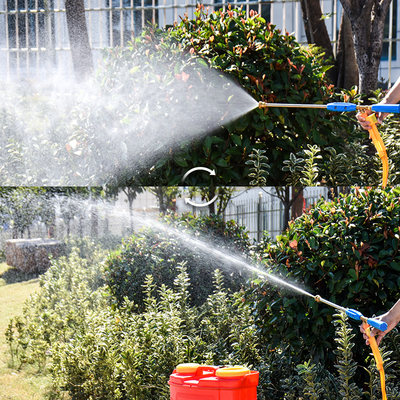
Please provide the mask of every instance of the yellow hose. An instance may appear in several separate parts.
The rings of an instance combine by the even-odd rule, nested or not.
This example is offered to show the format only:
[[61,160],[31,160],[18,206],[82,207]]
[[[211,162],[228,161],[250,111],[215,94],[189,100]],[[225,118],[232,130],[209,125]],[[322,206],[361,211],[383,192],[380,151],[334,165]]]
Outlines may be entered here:
[[385,188],[387,184],[388,178],[389,169],[387,152],[381,136],[376,126],[377,119],[374,113],[369,115],[363,113],[363,116],[371,123],[371,129],[367,131],[370,133],[370,137],[375,147],[382,162],[382,169],[383,167],[382,176],[382,187]]
[[377,368],[380,374],[381,390],[382,394],[382,398],[383,400],[387,400],[386,391],[385,379],[385,375],[383,365],[383,360],[377,344],[376,340],[374,336],[371,336],[370,327],[367,323],[363,322],[363,327],[365,331],[368,338],[371,349],[375,359]]

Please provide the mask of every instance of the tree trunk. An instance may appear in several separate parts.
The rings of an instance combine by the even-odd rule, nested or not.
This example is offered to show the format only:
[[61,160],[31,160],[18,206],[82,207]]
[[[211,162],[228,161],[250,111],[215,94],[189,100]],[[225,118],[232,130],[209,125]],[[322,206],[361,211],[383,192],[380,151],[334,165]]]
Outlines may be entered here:
[[342,88],[349,89],[353,86],[359,85],[359,75],[354,46],[353,34],[350,21],[346,14],[344,12],[342,16],[338,39],[338,47],[336,59],[337,73],[337,77],[336,86]]
[[284,212],[283,231],[284,231],[288,228],[290,219],[290,211],[292,203],[290,200],[290,189],[289,187],[285,187],[284,191],[284,195],[280,198],[283,204],[284,208]]
[[90,75],[93,69],[93,64],[87,28],[85,15],[84,0],[66,0],[65,3],[67,24],[68,30],[73,64],[75,75],[78,80],[81,80]]
[[300,215],[303,210],[303,200],[304,202],[303,193],[303,188],[296,188],[298,189],[293,188],[292,197],[290,197],[290,187],[275,187],[276,192],[278,197],[282,203],[284,207],[284,216],[283,227],[282,231],[284,231],[288,228],[290,219],[292,217],[292,219],[296,216],[292,209],[292,215],[290,217],[290,211],[293,205],[298,199],[300,197],[302,198],[301,203],[301,208]]
[[98,212],[97,207],[94,205],[92,205],[91,210],[91,237],[97,237],[98,235],[98,224],[99,226]]
[[[216,193],[216,187],[215,189],[214,185],[211,185],[209,189],[209,197],[207,201],[211,200],[215,195]],[[216,214],[215,205],[215,201],[208,205],[209,209],[209,213],[210,215],[214,215]]]
[[159,203],[159,209],[160,213],[164,215],[167,211],[167,207],[165,203],[164,191],[162,187],[161,186],[158,190],[157,195]]
[[[334,56],[330,37],[327,30],[326,25],[322,16],[322,12],[320,4],[320,0],[300,0],[302,11],[304,25],[308,43],[310,44],[314,44],[324,49],[325,53],[325,59],[330,60],[333,65],[334,60]],[[332,82],[336,82],[337,78],[337,72],[336,67],[332,67],[327,73]]]
[[275,187],[276,195],[282,203],[282,204],[284,208],[284,214],[282,231],[285,231],[288,227],[288,226],[290,219],[290,211],[292,204],[292,202],[290,198],[290,187],[286,186],[284,187]]
[[303,188],[301,187],[298,188],[294,187],[292,189],[292,216],[291,214],[292,219],[294,219],[302,215],[303,213],[304,203]]
[[133,217],[133,199],[129,197],[128,196],[129,209],[130,225],[130,230],[132,234],[134,230]]
[[378,72],[381,57],[383,42],[384,24],[391,0],[341,0],[343,8],[349,18],[353,33],[356,58],[359,70],[359,91],[363,94],[368,94],[377,88]]

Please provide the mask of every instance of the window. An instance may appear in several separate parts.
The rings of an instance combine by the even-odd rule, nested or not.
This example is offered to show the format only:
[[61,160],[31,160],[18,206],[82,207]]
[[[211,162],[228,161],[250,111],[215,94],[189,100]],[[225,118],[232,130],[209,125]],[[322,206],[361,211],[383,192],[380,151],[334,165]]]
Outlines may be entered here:
[[[385,23],[384,32],[384,40],[382,51],[382,55],[381,60],[389,60],[389,45],[390,43],[392,54],[392,60],[396,60],[397,56],[397,44],[396,40],[397,36],[397,0],[392,0],[393,11],[392,30],[392,38],[389,38],[389,31],[390,13],[387,14]],[[389,43],[389,39],[392,39]]]
[[54,29],[51,28],[54,26],[54,16],[46,19],[45,2],[52,10],[53,6],[53,0],[49,1],[41,0],[7,0],[6,4],[7,8],[6,20],[8,41],[7,45],[10,50],[10,64],[15,67],[20,68],[27,67],[31,64],[39,62],[39,53],[46,48],[49,49],[49,44],[54,42]]
[[144,27],[150,24],[157,24],[158,20],[155,8],[157,5],[157,0],[109,0],[109,7],[112,9],[111,14],[110,45],[113,46],[124,45],[133,39],[133,37],[140,35]]

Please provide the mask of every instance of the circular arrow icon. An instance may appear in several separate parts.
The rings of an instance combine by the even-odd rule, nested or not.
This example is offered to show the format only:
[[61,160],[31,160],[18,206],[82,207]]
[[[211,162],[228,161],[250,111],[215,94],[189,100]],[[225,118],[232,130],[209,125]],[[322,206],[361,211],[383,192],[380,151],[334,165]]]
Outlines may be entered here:
[[211,204],[217,200],[218,196],[219,195],[215,195],[211,200],[205,203],[196,203],[192,201],[188,198],[185,198],[184,200],[186,204],[189,204],[193,206],[194,207],[205,207]]
[[[219,195],[215,195],[211,200],[205,203],[196,203],[189,198],[184,198],[185,204],[189,204],[194,207],[204,207],[208,206],[217,200],[218,196]],[[210,176],[216,176],[216,172],[215,171],[205,167],[195,167],[186,172],[182,179],[182,182],[192,173],[199,170],[208,172]]]
[[201,170],[204,171],[209,172],[210,176],[215,176],[216,174],[215,170],[212,170],[208,168],[204,167],[195,167],[186,172],[182,179],[182,182],[193,172]]

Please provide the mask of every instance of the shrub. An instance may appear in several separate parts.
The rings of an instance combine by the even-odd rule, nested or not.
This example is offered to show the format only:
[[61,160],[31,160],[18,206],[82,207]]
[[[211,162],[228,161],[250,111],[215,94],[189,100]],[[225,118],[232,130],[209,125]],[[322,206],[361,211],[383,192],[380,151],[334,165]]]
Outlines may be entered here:
[[[156,286],[152,277],[147,276],[144,286],[144,311],[137,314],[134,304],[127,300],[119,308],[104,301],[104,288],[97,285],[98,270],[86,264],[75,255],[52,266],[42,279],[42,288],[38,295],[28,300],[22,316],[8,328],[7,335],[16,360],[20,363],[30,362],[43,367],[45,359],[52,378],[52,390],[48,397],[56,399],[69,397],[78,400],[94,399],[115,400],[165,400],[169,398],[168,378],[175,366],[183,362],[194,362],[218,365],[245,365],[260,372],[258,400],[277,399],[296,399],[319,395],[323,386],[323,398],[329,400],[338,398],[339,390],[349,388],[356,392],[358,388],[348,385],[352,372],[357,367],[351,359],[352,338],[345,317],[339,317],[338,342],[338,361],[340,377],[325,370],[321,364],[304,363],[296,368],[296,361],[287,347],[278,347],[272,352],[264,346],[256,324],[254,310],[243,301],[242,293],[231,294],[225,289],[221,272],[216,270],[214,274],[214,290],[201,307],[189,306],[190,280],[184,265],[177,266],[178,274],[171,289],[164,285]],[[373,397],[379,390],[379,381],[373,368],[367,385]],[[390,398],[400,391],[394,375],[388,386]],[[387,377],[391,376],[392,371],[387,370]]]
[[[228,295],[223,286],[221,273],[215,272],[215,292],[209,296],[207,304],[200,309],[188,306],[189,288],[189,279],[184,266],[180,266],[173,290],[163,285],[156,287],[151,276],[147,277],[144,287],[145,299],[145,310],[139,314],[134,312],[133,304],[128,301],[119,308],[107,307],[85,313],[86,321],[69,340],[56,343],[52,348],[52,358],[51,371],[53,379],[53,394],[58,396],[67,391],[71,397],[77,400],[84,400],[90,398],[113,399],[169,399],[168,378],[176,365],[183,362],[205,362],[216,365],[223,364],[239,364],[253,365],[260,360],[254,322],[248,307],[235,297]],[[219,335],[215,341],[215,333]]]
[[[300,217],[290,223],[288,230],[278,237],[275,245],[268,244],[264,249],[264,259],[275,273],[304,286],[310,291],[345,307],[359,309],[366,317],[384,312],[397,300],[400,286],[400,255],[399,251],[400,201],[400,189],[353,189],[349,195],[342,195],[332,201],[321,200]],[[282,346],[282,342],[287,343],[298,352],[309,351],[319,360],[331,355],[334,328],[332,324],[332,308],[323,305],[319,305],[311,298],[294,294],[280,288],[270,288],[267,283],[261,283],[248,292],[248,299],[253,302],[259,313],[259,322],[270,347]]]
[[[126,297],[135,302],[140,308],[143,304],[143,295],[141,288],[144,282],[146,275],[151,274],[156,285],[164,284],[171,288],[177,273],[175,265],[185,262],[191,283],[191,298],[192,304],[202,304],[213,291],[212,279],[213,271],[221,265],[221,261],[194,247],[192,242],[185,243],[185,236],[177,235],[175,231],[167,232],[151,228],[146,228],[136,233],[124,241],[120,249],[112,253],[108,259],[107,266],[106,280],[112,294],[120,305]],[[243,253],[249,253],[249,238],[244,229],[232,221],[224,222],[220,216],[209,216],[195,217],[188,214],[180,217],[169,216],[165,219],[166,227],[176,228],[190,239],[194,235],[207,238],[208,242],[222,250],[226,248]],[[223,272],[225,283],[228,288],[234,291],[239,290],[247,278],[237,269],[230,269]]]
[[44,369],[51,354],[50,349],[57,343],[62,343],[69,340],[81,329],[87,324],[86,315],[90,310],[103,308],[106,302],[106,297],[103,285],[103,271],[105,255],[104,251],[92,248],[91,257],[86,259],[79,256],[79,249],[74,248],[68,257],[61,257],[56,260],[52,260],[52,265],[45,274],[40,277],[40,291],[33,294],[24,306],[23,315],[15,317],[10,321],[7,331],[7,340],[9,344],[13,363],[18,368],[27,363],[37,365],[40,370]]
[[[294,36],[281,32],[256,13],[247,19],[244,10],[219,10],[208,14],[201,4],[195,12],[195,19],[185,18],[167,31],[151,30],[135,41],[129,49],[112,50],[108,56],[102,76],[108,90],[114,93],[124,92],[131,97],[145,82],[149,87],[148,93],[162,93],[149,108],[147,100],[139,104],[140,113],[149,115],[153,112],[159,124],[159,109],[171,108],[170,103],[181,104],[182,100],[177,94],[183,93],[186,109],[175,113],[188,115],[193,120],[197,107],[204,107],[201,101],[195,102],[196,97],[203,95],[197,91],[199,74],[208,76],[207,69],[218,71],[217,76],[222,72],[242,87],[257,101],[296,103],[324,103],[333,96],[333,85],[329,85],[325,72],[329,67],[323,64],[322,54],[315,48],[306,48],[297,43]],[[184,140],[180,149],[175,148],[170,157],[165,155],[156,161],[146,182],[157,179],[158,184],[171,185],[177,184],[188,169],[201,165],[217,170],[217,178],[223,184],[248,184],[249,167],[245,163],[254,148],[264,148],[272,168],[267,184],[280,184],[284,181],[281,169],[283,160],[288,159],[290,153],[305,148],[307,144],[328,145],[339,144],[338,136],[331,131],[341,125],[339,114],[323,114],[314,110],[300,110],[280,109],[262,110],[258,108],[232,123],[226,123],[222,118],[211,126],[208,132],[200,132],[200,136]],[[224,85],[217,79],[204,79],[200,87],[211,87],[210,97],[221,92]],[[193,174],[186,179],[187,184],[207,183]],[[132,118],[132,107],[118,111],[128,120]],[[224,109],[224,103],[229,104],[229,93],[225,102],[222,95],[218,109]],[[187,116],[176,115],[176,120],[184,121]],[[243,105],[235,105],[235,112]],[[171,85],[180,89],[170,90]],[[182,79],[188,80],[184,86]],[[205,119],[208,113],[203,113]]]

